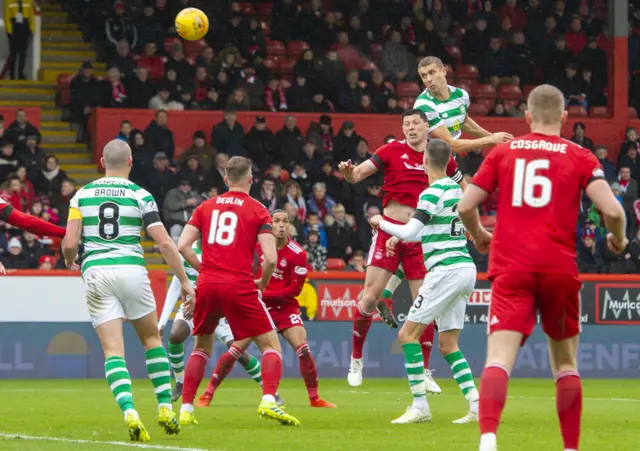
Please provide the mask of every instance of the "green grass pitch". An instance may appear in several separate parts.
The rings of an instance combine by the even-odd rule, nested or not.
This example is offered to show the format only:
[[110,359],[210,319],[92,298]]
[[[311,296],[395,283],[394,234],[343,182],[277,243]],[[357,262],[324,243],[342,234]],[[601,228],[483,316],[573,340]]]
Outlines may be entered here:
[[[477,450],[479,434],[477,425],[452,425],[451,421],[465,414],[467,405],[452,380],[438,379],[445,394],[429,398],[434,417],[433,422],[413,425],[391,425],[390,421],[400,415],[411,401],[407,382],[402,379],[366,379],[359,389],[351,389],[344,379],[320,380],[320,392],[323,398],[338,404],[338,409],[313,409],[309,407],[302,380],[290,379],[282,381],[280,391],[287,404],[287,410],[301,420],[301,428],[284,427],[275,422],[260,419],[256,413],[261,391],[251,380],[227,380],[217,393],[212,408],[195,410],[199,426],[185,427],[179,436],[166,437],[156,424],[155,399],[150,381],[136,379],[133,384],[136,407],[153,439],[143,447],[128,441],[122,416],[104,380],[0,381],[0,398],[2,402],[2,420],[0,424],[0,450],[33,451],[37,450],[94,451],[113,451],[131,449],[154,449],[235,451],[348,450],[409,450],[434,449]],[[638,448],[640,401],[635,380],[585,380],[582,451],[632,450]],[[499,433],[500,451],[549,451],[562,449],[555,409],[554,386],[551,380],[514,379],[511,384],[508,403]]]

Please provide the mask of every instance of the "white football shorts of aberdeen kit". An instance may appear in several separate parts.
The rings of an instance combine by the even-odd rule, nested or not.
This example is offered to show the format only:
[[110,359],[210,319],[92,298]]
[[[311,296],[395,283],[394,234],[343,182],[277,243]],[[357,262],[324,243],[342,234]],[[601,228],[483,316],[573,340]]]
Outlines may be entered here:
[[437,324],[439,333],[450,330],[460,330],[464,329],[466,308],[469,298],[473,292],[476,281],[476,268],[471,266],[448,269],[437,267],[428,272],[420,289],[418,296],[411,307],[406,319],[413,322],[428,325],[435,320]]
[[90,317],[94,328],[108,321],[120,318],[131,320],[137,320],[155,311],[156,304],[149,280],[147,269],[141,266],[100,267],[96,266],[86,270],[82,275],[86,296],[86,301]]
[[[222,318],[219,322],[216,328],[214,333],[214,337],[220,342],[226,345],[229,342],[233,342],[234,338],[229,325],[226,319]],[[174,321],[180,320],[185,322],[189,327],[190,332],[194,331],[193,330],[193,319],[188,320],[184,318],[183,306],[181,305],[177,313],[176,313]]]

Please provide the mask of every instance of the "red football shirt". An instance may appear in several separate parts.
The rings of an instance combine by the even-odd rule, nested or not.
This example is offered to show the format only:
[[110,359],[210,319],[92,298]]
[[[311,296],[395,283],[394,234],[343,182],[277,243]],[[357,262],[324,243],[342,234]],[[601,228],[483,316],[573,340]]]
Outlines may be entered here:
[[588,150],[560,137],[531,133],[495,147],[483,162],[472,183],[490,193],[498,189],[498,215],[489,254],[489,277],[505,272],[516,271],[539,273],[558,273],[577,274],[576,253],[576,225],[582,192],[592,180],[604,178],[604,172],[596,157]]
[[196,208],[189,223],[200,230],[201,234],[202,259],[199,282],[230,283],[248,283],[253,284],[254,278],[252,270],[257,239],[259,233],[271,233],[272,223],[270,214],[263,205],[245,193],[233,191],[223,194],[206,201]]
[[[379,171],[384,171],[384,180],[382,189],[383,197],[383,206],[386,207],[391,200],[416,209],[419,194],[430,185],[423,167],[423,154],[414,150],[404,141],[392,141],[377,149],[370,159]],[[452,156],[447,167],[447,175],[458,183],[464,178]]]
[[[307,274],[307,253],[299,244],[290,240],[287,245],[277,251],[277,261],[275,270],[265,290],[262,294],[262,300],[269,306],[276,306],[291,303],[297,305],[298,301],[294,298],[299,295],[303,287]],[[262,253],[259,245],[258,247],[258,255],[262,261]],[[257,277],[260,277],[260,269]]]

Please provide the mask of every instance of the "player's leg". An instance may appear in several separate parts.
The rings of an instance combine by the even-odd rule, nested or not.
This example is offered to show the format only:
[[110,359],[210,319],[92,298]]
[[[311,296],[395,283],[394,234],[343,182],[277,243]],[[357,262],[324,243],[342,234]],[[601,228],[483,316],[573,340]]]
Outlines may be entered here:
[[167,349],[171,368],[173,372],[176,382],[175,388],[172,393],[172,402],[177,401],[181,397],[184,380],[185,356],[185,343],[187,339],[191,334],[192,328],[192,322],[184,319],[182,307],[180,307],[172,325],[168,341]]
[[158,422],[165,430],[166,434],[179,434],[180,426],[172,410],[171,397],[171,371],[168,357],[163,345],[157,325],[157,318],[155,299],[150,284],[146,267],[119,269],[119,275],[116,293],[121,301],[125,315],[131,322],[145,350],[146,367],[149,378],[153,385],[158,405]]
[[376,309],[377,303],[384,289],[391,277],[398,269],[400,258],[397,252],[394,256],[387,256],[386,249],[386,240],[391,236],[378,229],[374,234],[369,252],[363,293],[358,305],[353,325],[353,346],[350,367],[348,375],[348,384],[355,387],[362,385],[362,378],[363,362],[362,358],[364,344],[372,323],[373,315]]
[[480,385],[479,418],[481,436],[480,451],[497,451],[497,441],[496,434],[506,402],[509,378],[521,345],[534,329],[536,317],[535,290],[535,278],[531,274],[511,272],[497,275],[492,282],[492,300],[489,311],[488,326],[487,358]]
[[393,294],[401,283],[405,278],[405,275],[402,266],[400,266],[395,274],[393,274],[384,289],[380,299],[377,305],[377,310],[383,321],[391,328],[398,328],[398,323],[393,314]]
[[580,330],[580,305],[579,292],[581,284],[574,276],[559,274],[539,274],[538,278],[539,296],[539,309],[541,316],[543,329],[547,335],[551,368],[555,377],[556,385],[556,405],[565,451],[576,451],[579,446],[582,409],[582,389],[581,380],[577,367],[577,356]]
[[124,415],[124,419],[128,427],[130,439],[136,441],[149,441],[150,437],[140,419],[135,407],[131,387],[131,378],[126,365],[122,324],[125,314],[119,301],[113,292],[112,287],[114,283],[113,276],[108,270],[104,271],[94,268],[86,271],[83,276],[88,308],[92,323],[95,329],[103,350],[105,358],[104,368],[106,380],[115,399]]
[[331,408],[337,406],[320,398],[318,392],[318,376],[314,360],[309,346],[307,342],[307,335],[299,314],[292,313],[290,324],[284,329],[280,331],[282,335],[296,352],[299,360],[299,369],[307,390],[311,407],[326,407]]
[[[426,269],[424,265],[424,259],[420,243],[401,243],[402,259],[403,270],[408,281],[412,297],[416,299],[421,288],[426,275]],[[424,329],[420,338],[420,343],[423,356],[423,361],[426,379],[427,392],[433,394],[439,394],[443,392],[435,381],[429,368],[431,354],[435,337],[434,323],[430,323]]]

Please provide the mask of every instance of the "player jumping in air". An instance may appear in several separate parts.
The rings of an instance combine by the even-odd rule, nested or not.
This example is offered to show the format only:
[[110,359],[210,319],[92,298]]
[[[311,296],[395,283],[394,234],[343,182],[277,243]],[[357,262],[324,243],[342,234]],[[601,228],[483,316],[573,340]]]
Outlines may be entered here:
[[[506,402],[508,381],[520,347],[532,332],[539,312],[543,330],[548,338],[550,365],[556,381],[556,405],[565,451],[578,451],[582,405],[582,389],[576,361],[580,330],[580,284],[576,262],[576,223],[583,189],[606,218],[608,248],[614,252],[621,252],[626,248],[625,227],[625,213],[604,178],[604,172],[598,160],[590,151],[562,138],[560,133],[567,116],[562,92],[550,85],[541,85],[533,90],[528,99],[528,111],[524,115],[531,128],[531,133],[494,148],[484,161],[459,205],[458,212],[463,223],[473,238],[479,251],[486,252],[490,246],[489,277],[492,282],[492,296],[489,314],[487,358],[480,386],[480,451],[497,451],[496,431]],[[493,236],[480,226],[477,208],[498,187],[498,209],[500,213]]]
[[[428,135],[430,139],[442,139],[450,145],[454,154],[479,151],[485,147],[507,141],[514,136],[503,132],[493,133],[486,130],[476,123],[468,114],[470,102],[469,94],[463,89],[448,85],[446,68],[438,57],[429,56],[422,59],[418,65],[418,73],[426,88],[417,98],[413,107],[424,112],[428,122]],[[395,291],[405,277],[401,267],[397,273],[392,276],[383,292],[381,300],[378,304],[378,309],[385,322],[393,327],[397,327],[397,322],[391,312],[391,300]],[[423,345],[423,352],[425,356],[425,369],[429,366],[430,345],[434,338],[434,327],[429,325],[420,340]],[[477,139],[461,139],[462,131]]]
[[[273,233],[276,239],[277,257],[277,264],[271,280],[262,295],[262,299],[266,305],[278,331],[295,350],[299,360],[300,372],[306,385],[311,407],[335,407],[335,405],[321,399],[318,394],[318,377],[314,361],[310,351],[296,296],[300,294],[307,275],[307,253],[303,248],[289,238],[289,216],[282,210],[274,210],[271,214],[273,222]],[[211,379],[205,392],[199,400],[204,404],[209,404],[216,390],[233,367],[238,357],[229,350],[220,357]],[[262,257],[261,248],[258,254]]]
[[388,252],[394,252],[400,238],[404,241],[421,242],[425,266],[428,272],[404,324],[398,334],[405,358],[405,367],[414,399],[412,404],[401,417],[392,422],[396,424],[418,423],[431,420],[431,413],[426,396],[426,386],[419,338],[426,327],[436,321],[439,335],[439,349],[450,366],[455,379],[470,406],[468,415],[453,422],[458,424],[476,422],[478,418],[478,394],[469,365],[458,346],[459,336],[464,326],[466,306],[476,282],[476,268],[467,248],[466,235],[456,211],[463,192],[458,184],[446,175],[446,168],[451,157],[451,147],[444,140],[430,140],[424,158],[424,166],[429,178],[429,187],[420,194],[415,215],[408,223],[401,225],[386,221],[379,215],[371,219],[372,225],[394,236],[387,241]]
[[[185,318],[183,305],[181,305],[173,322],[168,342],[168,353],[172,371],[176,380],[176,384],[172,394],[172,402],[176,401],[181,397],[184,380],[184,360],[185,348],[184,343],[193,331],[193,318]],[[176,303],[180,297],[180,281],[174,277],[168,290],[163,310],[157,326],[161,332],[167,323]],[[260,363],[257,358],[245,351],[239,360],[244,369],[258,384],[262,385],[261,368]],[[216,339],[229,347],[234,341],[233,335],[226,319],[221,319],[214,333]],[[183,258],[184,269],[193,286],[196,284],[198,273]],[[200,261],[202,252],[199,241],[195,241],[192,247],[195,254]],[[278,406],[283,404],[282,399],[277,395]]]
[[[275,269],[277,254],[270,213],[257,201],[249,196],[251,184],[251,161],[241,157],[234,157],[229,160],[226,170],[225,181],[229,188],[229,192],[204,202],[196,209],[181,235],[178,246],[185,260],[199,273],[193,317],[195,345],[186,367],[180,415],[180,424],[197,424],[193,412],[193,403],[213,346],[213,333],[221,318],[226,317],[235,339],[228,352],[239,360],[253,339],[262,352],[263,397],[257,411],[263,418],[274,419],[285,425],[300,425],[299,421],[277,406],[275,397],[282,373],[281,347],[272,321],[261,298],[261,292],[267,285]],[[261,279],[255,281],[252,270],[255,249],[258,242],[263,252]],[[193,243],[201,238],[202,264],[192,249]]]
[[68,268],[75,264],[80,243],[84,242],[85,250],[82,266],[82,274],[90,317],[103,349],[105,357],[105,374],[109,387],[124,415],[131,440],[147,442],[150,438],[135,409],[131,388],[131,382],[124,356],[123,320],[128,318],[145,348],[146,368],[153,385],[158,404],[158,422],[168,434],[179,434],[180,426],[172,409],[170,367],[157,327],[156,303],[150,284],[140,241],[142,227],[156,242],[164,258],[174,272],[187,296],[194,296],[194,291],[184,271],[177,248],[162,224],[155,201],[148,192],[128,180],[132,165],[131,148],[122,140],[112,140],[105,146],[101,163],[106,171],[105,177],[84,186],[71,198],[67,232],[61,248]]
[[[392,141],[378,149],[371,158],[357,166],[353,166],[350,160],[339,164],[339,169],[349,183],[358,183],[380,170],[384,172],[383,201],[385,219],[396,224],[405,224],[413,217],[420,193],[430,184],[423,167],[423,157],[426,150],[428,123],[424,112],[415,108],[403,112],[402,121],[406,141]],[[416,298],[426,272],[424,265],[421,246],[417,243],[400,243],[394,255],[386,255],[386,241],[392,236],[378,229],[373,236],[371,247],[369,251],[364,290],[359,303],[353,327],[353,348],[348,379],[350,386],[361,386],[363,364],[362,355],[364,343],[372,322],[372,317],[385,286],[401,264],[410,286],[412,297]],[[466,184],[452,156],[447,167],[447,174],[465,190]],[[427,392],[440,393],[440,388],[431,377],[431,373],[425,369],[426,374]],[[431,350],[430,343],[422,349],[427,361]],[[426,342],[423,335],[420,342]]]

